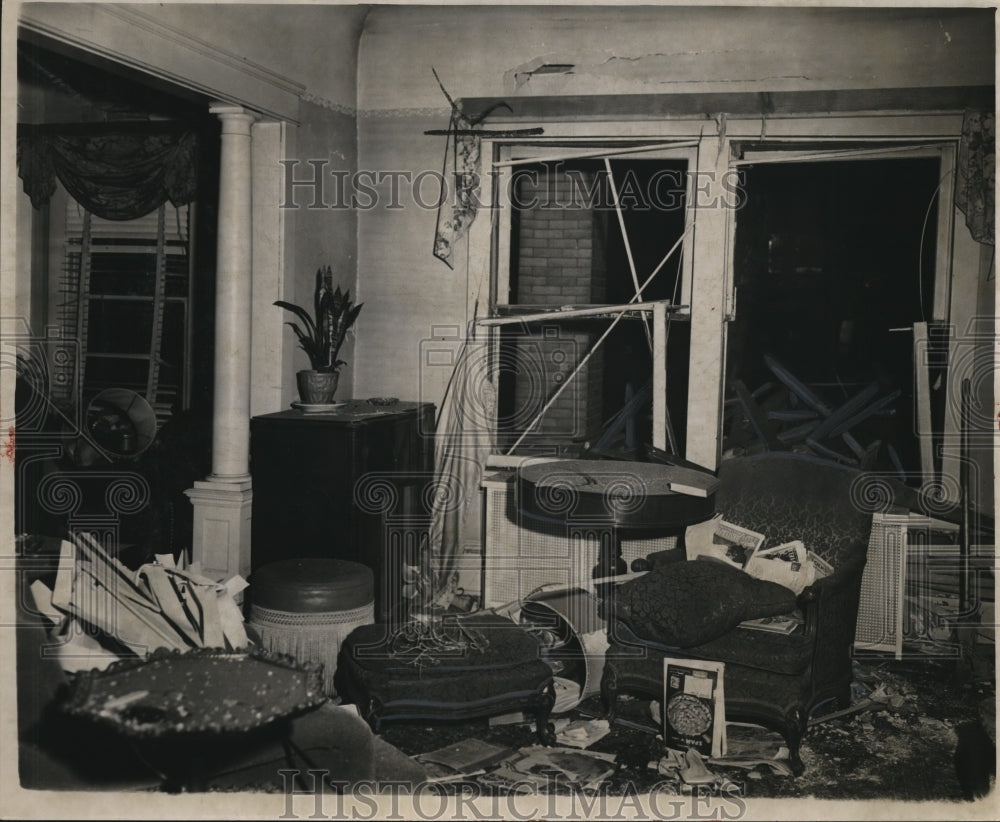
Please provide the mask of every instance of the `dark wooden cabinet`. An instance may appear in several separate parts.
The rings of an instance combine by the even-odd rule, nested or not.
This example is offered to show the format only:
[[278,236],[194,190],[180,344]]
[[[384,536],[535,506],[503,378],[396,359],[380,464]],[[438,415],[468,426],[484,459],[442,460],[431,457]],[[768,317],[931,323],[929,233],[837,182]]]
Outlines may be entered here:
[[356,561],[372,567],[376,577],[376,615],[384,619],[394,604],[397,574],[390,572],[400,559],[389,555],[387,524],[402,518],[416,523],[422,520],[423,493],[433,470],[434,405],[427,403],[401,402],[388,406],[374,406],[365,401],[351,401],[330,413],[304,413],[293,409],[251,418],[251,466],[253,486],[251,567],[255,568],[283,558],[326,557]]

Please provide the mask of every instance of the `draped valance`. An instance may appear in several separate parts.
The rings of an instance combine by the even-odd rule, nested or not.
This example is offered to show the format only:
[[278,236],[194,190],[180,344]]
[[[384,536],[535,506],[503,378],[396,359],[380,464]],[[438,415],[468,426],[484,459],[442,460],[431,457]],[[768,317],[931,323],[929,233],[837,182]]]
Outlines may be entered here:
[[198,142],[194,132],[163,127],[154,123],[148,128],[110,127],[20,127],[17,142],[18,173],[34,207],[41,208],[55,192],[57,178],[76,201],[96,216],[111,220],[134,220],[152,211],[168,200],[176,207],[191,202],[197,194]]
[[994,241],[995,163],[995,112],[967,111],[964,118],[957,163],[956,203],[966,216],[966,223],[974,239],[979,242],[992,245]]

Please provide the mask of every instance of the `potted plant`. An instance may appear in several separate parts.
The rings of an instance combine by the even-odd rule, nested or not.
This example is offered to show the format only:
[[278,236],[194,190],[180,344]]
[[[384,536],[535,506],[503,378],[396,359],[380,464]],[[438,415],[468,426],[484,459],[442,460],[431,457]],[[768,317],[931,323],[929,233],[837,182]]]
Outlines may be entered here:
[[294,322],[287,322],[298,338],[299,344],[309,358],[311,369],[297,372],[297,384],[301,402],[305,404],[328,404],[332,402],[338,385],[340,367],[347,363],[337,358],[347,331],[354,323],[363,304],[353,305],[350,299],[350,291],[342,292],[339,285],[333,291],[332,284],[333,275],[331,267],[317,269],[314,297],[315,320],[303,307],[284,301],[275,301],[274,305],[292,312],[299,318],[303,327]]

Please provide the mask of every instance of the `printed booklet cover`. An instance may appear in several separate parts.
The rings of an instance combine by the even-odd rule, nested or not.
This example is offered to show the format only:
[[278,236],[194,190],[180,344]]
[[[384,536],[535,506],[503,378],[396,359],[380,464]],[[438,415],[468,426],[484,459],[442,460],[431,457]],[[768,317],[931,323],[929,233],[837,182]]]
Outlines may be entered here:
[[723,685],[724,663],[698,660],[666,658],[664,662],[664,693],[662,717],[664,738],[667,747],[683,751],[694,749],[706,757],[720,757],[726,754],[724,691]]

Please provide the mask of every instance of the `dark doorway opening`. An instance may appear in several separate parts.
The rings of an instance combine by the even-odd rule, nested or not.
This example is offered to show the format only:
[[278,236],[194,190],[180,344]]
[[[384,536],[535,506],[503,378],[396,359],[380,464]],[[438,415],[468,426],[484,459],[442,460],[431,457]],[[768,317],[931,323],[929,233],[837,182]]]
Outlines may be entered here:
[[937,213],[940,161],[936,158],[767,163],[746,168],[743,185],[746,201],[736,220],[734,271],[736,318],[729,326],[727,348],[727,386],[739,379],[751,392],[776,378],[764,360],[767,354],[835,407],[874,381],[883,393],[899,390],[899,399],[863,423],[858,442],[880,443],[885,452],[874,456],[906,471],[920,471],[918,443],[914,432],[914,394],[913,323],[930,319],[934,289]]

